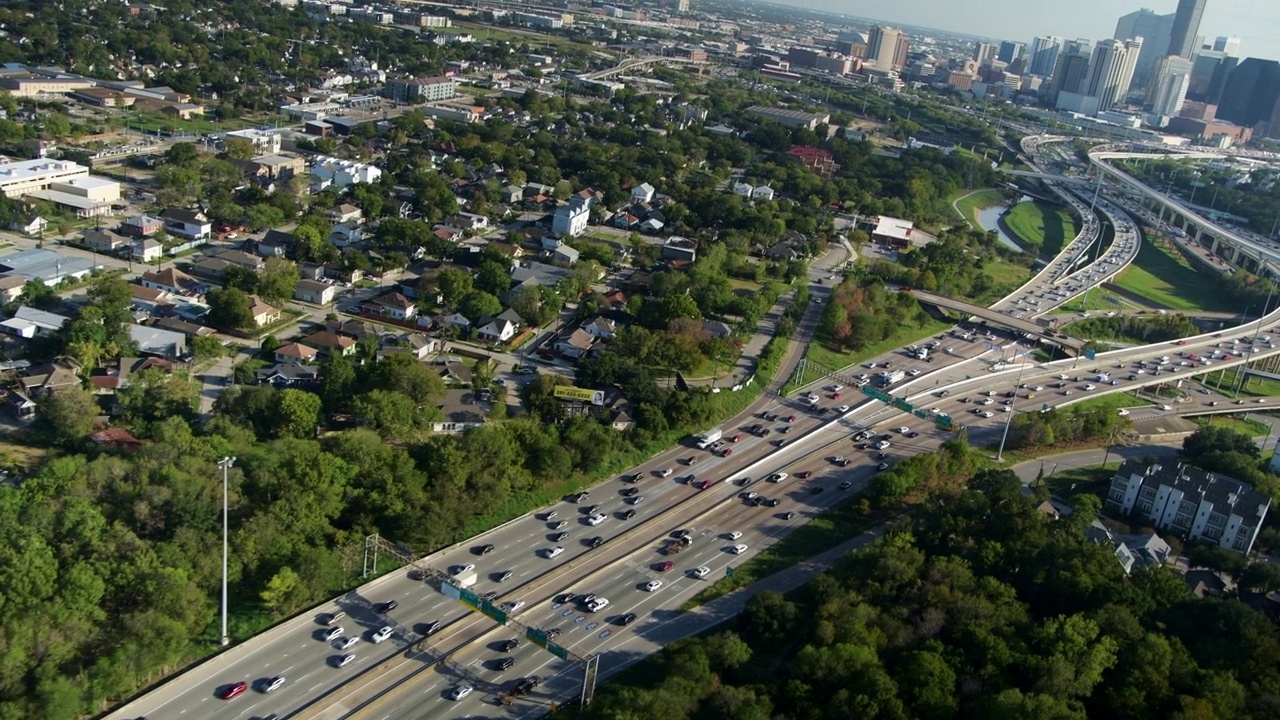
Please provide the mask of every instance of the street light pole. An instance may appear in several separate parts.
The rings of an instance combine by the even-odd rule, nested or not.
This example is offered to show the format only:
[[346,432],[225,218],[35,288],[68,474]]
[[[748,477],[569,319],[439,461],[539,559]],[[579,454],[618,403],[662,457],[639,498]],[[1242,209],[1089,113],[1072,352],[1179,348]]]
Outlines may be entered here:
[[221,625],[220,644],[224,647],[228,645],[230,641],[227,628],[228,602],[228,479],[229,471],[236,459],[234,456],[226,456],[219,460],[217,464],[222,469],[223,477],[223,542],[222,565],[221,606]]
[[1021,384],[1021,379],[1026,368],[1025,356],[1023,356],[1024,361],[1020,368],[1017,378],[1014,383],[1013,396],[1010,401],[1008,416],[1003,432],[1001,442],[998,451],[997,462],[1002,462],[1004,450],[1012,420],[1015,414],[1015,409],[1018,389]]

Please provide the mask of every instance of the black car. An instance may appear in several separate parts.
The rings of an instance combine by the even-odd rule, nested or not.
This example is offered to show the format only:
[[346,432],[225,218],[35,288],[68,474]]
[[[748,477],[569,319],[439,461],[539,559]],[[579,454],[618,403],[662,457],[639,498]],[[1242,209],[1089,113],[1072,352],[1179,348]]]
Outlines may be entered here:
[[620,495],[624,497],[630,497],[638,494],[639,490],[638,488],[630,487],[632,488],[627,488],[621,491]]
[[518,695],[523,695],[530,692],[539,685],[541,681],[538,676],[529,676],[519,681],[513,689],[513,692]]
[[596,514],[599,510],[600,506],[598,503],[593,505],[582,508],[582,513],[586,515],[592,515]]
[[637,614],[629,612],[618,617],[616,621],[618,625],[623,626],[629,625],[637,619]]
[[503,642],[499,645],[499,649],[503,652],[510,652],[518,647],[520,643],[518,639],[511,638]]
[[491,553],[495,550],[495,546],[492,544],[486,544],[477,549],[480,555],[486,555]]
[[398,607],[398,601],[394,600],[390,600],[379,604],[375,608],[376,612],[380,614],[385,614],[392,611]]
[[438,620],[433,621],[424,628],[423,635],[429,636],[433,634],[439,630],[442,626],[442,622]]
[[846,458],[842,460],[837,464],[842,467],[846,467],[850,465],[852,461]]
[[561,542],[569,537],[569,532],[560,532],[551,536],[551,541],[556,542]]
[[780,504],[781,500],[778,498],[768,498],[770,499],[762,500],[763,504],[769,507],[776,507]]
[[592,538],[589,542],[589,547],[594,548],[598,547],[605,542],[603,536],[597,536]]
[[556,602],[562,604],[568,603],[574,600],[576,596],[574,593],[564,593],[556,597]]
[[787,520],[792,520],[795,516],[795,512],[789,511],[782,515],[782,519]]
[[811,488],[810,493],[815,495],[824,492],[824,488],[820,486],[815,486]]
[[502,671],[508,670],[516,664],[516,658],[512,657],[503,657],[492,664],[495,670]]
[[919,432],[915,431],[910,431],[912,432],[907,433],[906,437],[911,438],[916,438],[919,436]]
[[633,509],[628,509],[619,513],[618,514],[619,519],[626,520],[630,519],[636,515],[636,511]]
[[498,591],[489,591],[480,596],[482,600],[491,602],[498,597]]
[[548,639],[553,639],[559,636],[562,632],[560,628],[550,628],[552,629],[545,630],[545,634]]
[[569,496],[568,501],[575,503],[579,503],[588,498],[590,493],[586,491],[582,491],[575,494]]
[[498,582],[504,582],[510,579],[513,575],[512,571],[508,570],[500,574],[497,579]]

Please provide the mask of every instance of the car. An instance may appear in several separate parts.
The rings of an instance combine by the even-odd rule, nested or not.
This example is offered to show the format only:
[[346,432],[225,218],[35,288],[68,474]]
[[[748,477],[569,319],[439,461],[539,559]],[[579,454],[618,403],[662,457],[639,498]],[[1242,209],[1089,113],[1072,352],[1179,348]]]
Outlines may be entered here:
[[561,542],[569,538],[569,533],[566,531],[562,531],[551,535],[549,539],[554,542]]
[[810,471],[801,471],[794,476],[800,479],[807,479],[814,474]]
[[720,451],[720,456],[725,458],[730,457],[733,453],[733,449],[727,447]]
[[563,631],[559,628],[551,628],[544,630],[545,634],[548,639],[553,639],[559,636]]
[[478,549],[479,555],[487,555],[491,553],[495,550],[495,546],[492,544],[486,544]]
[[467,697],[472,693],[473,689],[470,685],[464,684],[460,684],[455,687],[448,693],[447,697],[452,701],[459,701]]
[[1130,411],[1126,409],[1122,408],[1118,410],[1118,415],[1123,417],[1124,416],[1128,416],[1130,413]]
[[553,510],[546,513],[543,517],[543,521],[550,521],[555,520],[558,516],[558,511]]
[[345,632],[344,628],[340,626],[336,626],[331,628],[323,634],[324,641],[330,642],[343,635]]
[[599,512],[600,506],[599,504],[593,504],[593,505],[582,508],[582,513],[588,516],[596,514]]
[[394,628],[390,626],[384,626],[372,634],[371,641],[375,644],[379,644],[391,637],[394,633]]
[[797,415],[790,415],[782,419],[788,423],[793,423],[797,421]]
[[584,500],[588,498],[590,493],[587,491],[581,491],[572,495],[568,498],[570,502],[576,503],[580,503]]
[[224,687],[221,691],[219,697],[224,700],[228,700],[243,694],[248,689],[248,685],[245,681],[240,681]]
[[903,426],[905,427],[901,427],[897,428],[897,433],[905,435],[910,432],[910,428]]
[[694,486],[703,490],[707,489],[713,486],[714,482],[711,480],[705,480],[695,483]]
[[636,505],[641,503],[645,499],[643,495],[637,495],[627,499],[626,502],[632,505]]
[[514,573],[509,569],[498,576],[497,581],[500,582],[504,582],[512,578]]
[[796,513],[792,511],[789,511],[782,514],[782,519],[789,521],[795,517]]
[[339,650],[344,651],[349,649],[359,642],[359,638],[356,636],[349,636],[340,638],[335,642],[334,647]]
[[877,442],[875,446],[877,450],[882,450],[887,449],[891,445],[890,441],[886,440],[882,440]]
[[842,395],[842,394],[837,392],[836,393],[832,393],[828,396],[833,400],[837,400],[841,399]]
[[674,473],[672,468],[667,468],[658,472],[658,476],[665,478],[670,476]]
[[839,484],[839,489],[844,490],[848,489],[852,487],[851,481],[844,481]]
[[738,544],[733,546],[728,550],[733,554],[740,555],[744,553],[748,550],[748,546],[745,544]]
[[877,465],[877,471],[881,471],[885,470],[889,468],[889,464],[885,462],[882,462]]
[[845,462],[846,458],[842,456],[837,456],[830,457],[830,461],[834,464],[841,464]]
[[459,565],[454,567],[451,573],[455,578],[474,570],[476,566],[470,563]]
[[1092,384],[1085,384],[1082,389],[1086,391],[1091,391],[1096,389],[1096,386]]
[[628,520],[632,518],[636,515],[636,511],[633,509],[628,509],[617,514],[617,518],[624,520]]
[[338,622],[346,617],[346,613],[342,611],[338,611],[334,612],[328,613],[323,616],[323,624],[327,626],[331,626]]
[[742,537],[742,533],[739,531],[733,531],[726,533],[726,537],[730,540],[736,540]]
[[480,596],[484,601],[493,602],[497,598],[499,593],[496,591],[489,591]]
[[556,547],[547,548],[543,550],[544,557],[551,559],[557,557],[564,552],[564,548],[561,546],[554,546]]
[[634,622],[637,618],[636,613],[629,612],[620,616],[616,619],[616,623],[621,626],[627,626]]
[[911,438],[916,438],[918,437],[920,433],[916,431],[912,431],[908,433],[907,432],[906,437]]
[[336,662],[337,667],[342,668],[350,664],[356,660],[356,655],[353,653],[349,653],[340,657]]
[[263,692],[268,693],[272,692],[283,686],[286,682],[286,678],[283,676],[276,676],[266,681],[263,686]]
[[825,491],[825,488],[821,486],[815,486],[810,489],[810,494],[817,495],[815,494],[820,494]]
[[994,415],[994,413],[990,411],[983,411],[980,413],[982,417],[987,418],[992,418]]
[[509,656],[507,657],[501,658],[492,664],[493,668],[498,671],[506,671],[515,665],[518,660],[514,657]]
[[[443,625],[442,621],[438,620],[435,620],[426,625],[423,631],[424,636],[429,636],[440,630]],[[487,593],[482,598],[490,602],[498,596],[496,592],[491,593]],[[492,594],[492,598],[488,596]]]
[[841,405],[837,410],[837,412],[842,413],[847,413],[850,409],[850,405]]
[[753,491],[744,491],[738,495],[739,498],[748,500],[752,500],[758,497],[758,493]]
[[640,492],[639,488],[631,487],[620,491],[619,495],[623,497],[627,497],[634,496]]
[[600,597],[594,599],[587,603],[585,605],[586,610],[590,612],[596,612],[608,606],[610,602],[607,598]]
[[643,589],[647,592],[653,592],[661,588],[663,583],[659,580],[651,580],[643,585]]
[[770,475],[767,479],[768,482],[776,483],[785,480],[788,476],[788,474],[784,472],[780,472]]
[[831,392],[838,392],[843,390],[844,386],[840,384],[836,384],[830,387]]
[[568,526],[568,522],[562,520],[557,522],[550,524],[550,529],[555,530],[562,530]]
[[[519,681],[512,691],[518,695],[523,695],[529,693],[540,684],[541,680],[539,676],[529,676]],[[548,637],[551,637],[549,630]],[[554,631],[558,634],[558,630]]]
[[624,482],[635,483],[641,480],[644,476],[642,472],[638,472],[628,476],[624,476],[623,480]]
[[763,499],[763,497],[760,502],[764,505],[770,507],[776,507],[780,504],[781,500],[778,498]]
[[701,566],[696,568],[695,568],[689,572],[690,576],[696,579],[704,579],[710,574],[711,570],[708,566]]
[[527,604],[522,600],[517,600],[515,601],[510,601],[503,604],[503,609],[509,613],[513,613],[523,608]]
[[589,516],[586,520],[587,524],[593,526],[599,525],[607,519],[606,514],[598,514]]

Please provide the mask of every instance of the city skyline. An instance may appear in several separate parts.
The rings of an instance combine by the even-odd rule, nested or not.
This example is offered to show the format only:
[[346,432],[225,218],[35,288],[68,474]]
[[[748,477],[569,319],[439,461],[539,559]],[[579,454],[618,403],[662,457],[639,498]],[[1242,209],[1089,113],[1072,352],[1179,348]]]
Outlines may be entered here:
[[[1034,36],[1085,37],[1095,40],[1112,37],[1118,17],[1146,7],[1160,14],[1172,14],[1177,10],[1178,0],[1078,0],[1069,4],[1037,4],[1034,13],[1028,13],[1026,0],[864,0],[853,7],[840,0],[774,0],[775,3],[835,13],[850,14],[897,25],[924,27],[993,39],[1029,42]],[[1265,3],[1258,0],[1209,0],[1198,32],[1211,43],[1214,37],[1234,35],[1241,38],[1242,56],[1280,60],[1280,3]]]

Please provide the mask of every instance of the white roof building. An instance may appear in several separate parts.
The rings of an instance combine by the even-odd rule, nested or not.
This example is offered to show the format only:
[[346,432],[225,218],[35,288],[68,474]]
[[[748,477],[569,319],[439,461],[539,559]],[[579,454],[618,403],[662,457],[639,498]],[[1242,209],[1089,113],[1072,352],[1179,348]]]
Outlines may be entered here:
[[0,192],[11,198],[17,198],[32,192],[48,189],[54,183],[66,182],[80,178],[88,178],[90,168],[70,161],[39,159],[14,162],[0,163]]
[[380,169],[372,165],[325,156],[317,156],[312,172],[318,190],[331,186],[341,189],[353,184],[372,183],[377,182],[383,173]]

